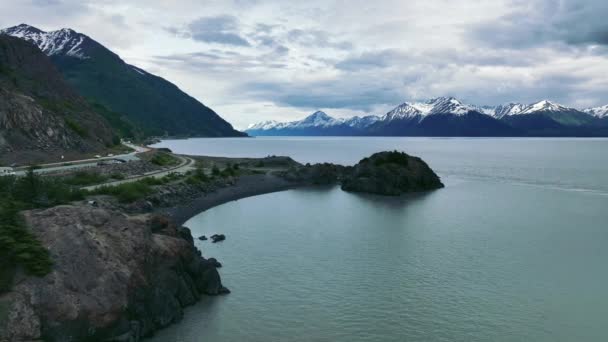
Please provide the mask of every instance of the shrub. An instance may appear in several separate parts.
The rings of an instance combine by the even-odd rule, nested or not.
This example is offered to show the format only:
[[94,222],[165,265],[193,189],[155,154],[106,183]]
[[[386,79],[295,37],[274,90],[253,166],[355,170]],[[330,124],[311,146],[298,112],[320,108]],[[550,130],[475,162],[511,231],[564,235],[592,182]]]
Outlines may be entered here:
[[115,186],[105,186],[98,189],[94,191],[95,194],[99,194],[110,195],[115,196],[120,202],[125,203],[133,202],[139,199],[141,199],[153,193],[153,190],[149,184],[151,178],[147,178],[140,181],[120,184]]
[[88,133],[84,128],[74,121],[68,118],[66,118],[65,121],[66,125],[72,130],[80,136],[83,137],[87,137],[88,135]]
[[206,182],[210,179],[209,178],[205,173],[203,169],[197,169],[193,171],[193,172],[187,179],[186,181],[190,184],[198,184]]

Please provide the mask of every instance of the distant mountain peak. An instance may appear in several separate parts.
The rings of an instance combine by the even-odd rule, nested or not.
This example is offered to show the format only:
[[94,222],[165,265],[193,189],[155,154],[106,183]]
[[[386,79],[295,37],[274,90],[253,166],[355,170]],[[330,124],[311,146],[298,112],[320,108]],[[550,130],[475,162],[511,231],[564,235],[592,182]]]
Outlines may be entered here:
[[415,107],[410,103],[404,102],[387,113],[383,116],[383,120],[387,120],[406,119],[418,117],[422,115],[422,111]]
[[547,100],[542,100],[531,104],[519,113],[522,114],[528,114],[538,112],[547,112],[545,111],[556,112],[571,111],[575,109],[573,109]]
[[328,115],[324,112],[319,110],[320,111],[316,111],[301,121],[301,124],[306,125],[306,124],[313,125],[325,125],[331,123],[332,123],[337,120]]
[[86,41],[91,39],[69,28],[64,28],[54,31],[46,32],[32,26],[25,24],[15,26],[0,30],[0,33],[9,35],[26,40],[34,44],[48,56],[57,55],[64,55],[81,59],[91,58],[85,52],[83,48]]

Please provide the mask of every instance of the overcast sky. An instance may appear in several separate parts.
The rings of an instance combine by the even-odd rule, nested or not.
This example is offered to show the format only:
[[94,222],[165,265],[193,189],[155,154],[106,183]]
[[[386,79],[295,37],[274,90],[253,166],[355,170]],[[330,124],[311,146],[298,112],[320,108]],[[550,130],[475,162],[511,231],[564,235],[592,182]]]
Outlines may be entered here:
[[0,26],[5,27],[26,23],[47,31],[68,27],[88,35],[118,54],[128,62],[167,79],[212,108],[240,130],[253,122],[270,119],[283,121],[298,119],[319,108],[335,116],[348,116],[356,114],[381,114],[402,102],[420,100],[438,96],[454,96],[466,102],[482,105],[493,105],[509,102],[527,103],[546,98],[577,108],[608,104],[608,0],[565,1],[551,0],[427,0],[423,1],[391,0],[296,1],[276,0],[173,1],[165,0],[127,1],[99,0],[95,1],[22,0],[0,2]]

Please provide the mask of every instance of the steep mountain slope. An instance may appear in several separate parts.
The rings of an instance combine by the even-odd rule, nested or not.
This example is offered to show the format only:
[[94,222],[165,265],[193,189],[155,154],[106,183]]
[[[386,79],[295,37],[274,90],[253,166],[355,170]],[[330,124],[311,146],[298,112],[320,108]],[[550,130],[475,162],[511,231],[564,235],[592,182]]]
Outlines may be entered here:
[[7,164],[15,162],[26,162],[59,161],[59,156],[64,155],[69,158],[104,150],[108,146],[118,142],[106,120],[98,114],[66,83],[49,58],[35,46],[23,40],[0,34],[0,162]]
[[212,110],[182,91],[172,83],[126,63],[117,55],[86,35],[67,29],[49,32],[45,32],[31,26],[23,24],[0,31],[36,44],[42,51],[48,55],[71,85],[84,96],[116,113],[120,113],[144,131],[148,135],[215,136],[243,136]]

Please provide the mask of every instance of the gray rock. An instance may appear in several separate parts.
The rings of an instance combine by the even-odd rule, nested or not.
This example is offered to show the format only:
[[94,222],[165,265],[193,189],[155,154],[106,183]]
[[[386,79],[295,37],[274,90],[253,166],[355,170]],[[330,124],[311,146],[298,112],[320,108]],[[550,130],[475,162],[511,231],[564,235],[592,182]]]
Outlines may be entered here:
[[30,229],[50,251],[54,264],[52,272],[44,277],[20,277],[11,291],[0,295],[0,341],[29,341],[38,340],[69,341],[92,340],[137,341],[159,329],[180,320],[183,315],[183,307],[194,304],[203,294],[216,295],[230,292],[222,285],[215,262],[204,259],[194,245],[188,228],[174,226],[170,223],[149,215],[128,216],[120,212],[83,205],[69,205],[26,212],[25,217]]

